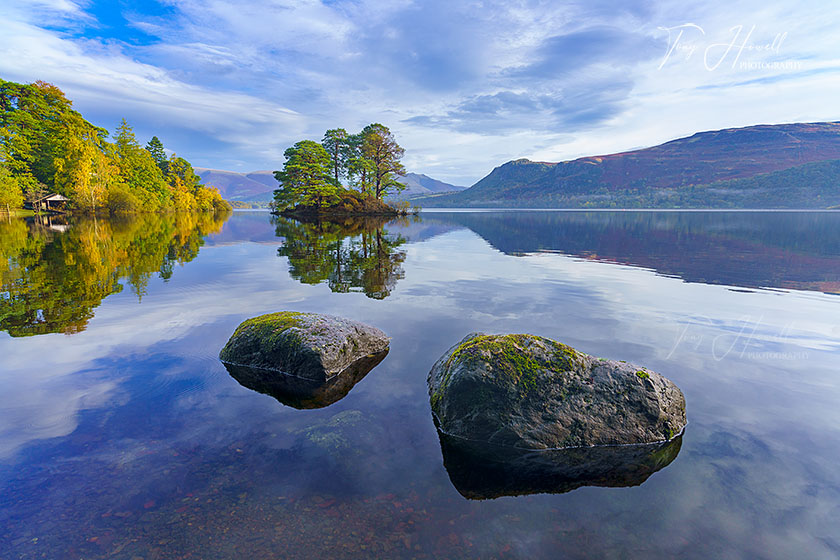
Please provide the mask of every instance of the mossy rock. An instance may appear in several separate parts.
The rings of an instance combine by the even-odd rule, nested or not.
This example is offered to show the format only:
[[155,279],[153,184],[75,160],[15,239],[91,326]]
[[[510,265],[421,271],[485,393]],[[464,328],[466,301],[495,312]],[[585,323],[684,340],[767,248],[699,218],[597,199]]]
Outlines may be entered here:
[[684,395],[672,382],[655,372],[626,363],[594,358],[553,340],[526,334],[492,335],[472,333],[445,353],[434,365],[428,376],[431,409],[436,424],[444,434],[470,441],[528,449],[554,449],[606,445],[647,444],[671,440],[682,432],[686,423]]
[[272,374],[281,373],[320,383],[324,383],[339,375],[348,374],[357,377],[360,364],[372,367],[379,363],[389,349],[389,338],[380,330],[353,320],[327,315],[285,311],[260,316],[247,320],[240,324],[220,353],[220,360],[229,366],[252,368],[251,378],[270,378]]

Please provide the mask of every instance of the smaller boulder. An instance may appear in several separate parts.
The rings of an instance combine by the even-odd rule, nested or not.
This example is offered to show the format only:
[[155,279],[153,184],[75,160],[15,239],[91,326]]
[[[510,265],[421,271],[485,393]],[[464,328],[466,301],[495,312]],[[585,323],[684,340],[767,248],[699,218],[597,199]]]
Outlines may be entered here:
[[268,314],[249,319],[240,324],[220,353],[220,359],[225,365],[256,369],[262,372],[258,377],[269,378],[272,372],[323,383],[337,376],[359,378],[359,370],[365,369],[365,374],[387,354],[389,347],[389,339],[380,329],[349,319],[327,315],[286,311]]

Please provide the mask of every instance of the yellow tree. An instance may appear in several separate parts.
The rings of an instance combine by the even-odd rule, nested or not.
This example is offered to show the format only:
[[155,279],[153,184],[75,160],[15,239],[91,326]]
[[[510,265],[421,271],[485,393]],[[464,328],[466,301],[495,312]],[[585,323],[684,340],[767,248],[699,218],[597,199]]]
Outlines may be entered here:
[[20,183],[5,166],[0,165],[0,206],[5,207],[7,215],[11,213],[11,208],[19,208],[23,203],[24,199]]
[[71,194],[77,205],[81,208],[91,210],[102,207],[107,195],[109,188],[120,182],[120,170],[114,159],[104,152],[97,142],[82,135],[68,134],[64,157],[55,160],[56,173],[56,184],[63,186],[65,191]]

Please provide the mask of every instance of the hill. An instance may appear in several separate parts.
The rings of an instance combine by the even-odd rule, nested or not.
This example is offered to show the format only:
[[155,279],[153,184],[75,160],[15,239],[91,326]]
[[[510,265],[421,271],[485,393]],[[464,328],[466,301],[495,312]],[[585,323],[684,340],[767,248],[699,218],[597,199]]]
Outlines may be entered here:
[[274,190],[278,184],[271,171],[257,171],[246,173],[241,173],[204,168],[194,168],[204,184],[218,188],[224,199],[231,200],[254,202],[267,202],[272,199]]
[[408,173],[396,179],[401,183],[406,185],[406,189],[400,193],[400,198],[411,198],[417,196],[424,195],[445,193],[464,190],[467,187],[453,185],[445,182],[434,179],[424,174],[412,173]]
[[[273,191],[278,187],[278,183],[274,176],[272,171],[257,171],[246,173],[242,173],[204,168],[195,168],[203,183],[218,188],[224,199],[248,202],[267,202],[273,199]],[[397,198],[404,199],[420,195],[425,195],[464,190],[466,187],[452,185],[432,178],[424,174],[409,173],[397,179],[408,187]]]
[[752,126],[699,133],[650,148],[556,163],[536,162],[520,159],[502,165],[468,189],[459,193],[418,199],[421,205],[429,207],[579,207],[740,208],[823,208],[840,205],[840,122]]

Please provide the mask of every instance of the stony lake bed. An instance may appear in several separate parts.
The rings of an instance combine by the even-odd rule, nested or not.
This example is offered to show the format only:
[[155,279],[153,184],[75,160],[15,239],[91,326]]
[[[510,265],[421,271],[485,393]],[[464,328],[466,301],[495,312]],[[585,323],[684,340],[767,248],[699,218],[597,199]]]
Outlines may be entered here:
[[[0,224],[0,249],[4,255],[0,315],[0,558],[530,558],[650,557],[713,558],[836,558],[840,551],[840,497],[837,359],[840,345],[840,212],[450,212],[442,211],[390,222],[311,224],[273,218],[266,212],[237,212],[225,222],[144,218],[145,223]],[[462,454],[439,437],[432,416],[426,378],[435,361],[470,332],[525,333],[557,340],[590,355],[637,364],[671,379],[685,394],[688,424],[675,444],[655,450],[656,462],[584,485],[564,485],[537,464],[526,476],[493,467],[494,456]],[[217,357],[239,323],[253,316],[284,310],[340,315],[374,326],[391,337],[389,353],[372,370],[333,390],[319,386],[314,399],[291,398],[286,387],[250,388],[229,373]]]

